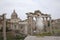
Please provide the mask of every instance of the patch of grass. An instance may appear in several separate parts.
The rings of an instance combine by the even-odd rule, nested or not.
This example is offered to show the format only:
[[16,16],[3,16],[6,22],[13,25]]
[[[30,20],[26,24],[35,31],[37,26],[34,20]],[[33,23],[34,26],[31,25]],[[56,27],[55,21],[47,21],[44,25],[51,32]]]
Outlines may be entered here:
[[48,33],[46,32],[44,33],[34,35],[37,36],[51,36],[52,35],[49,31]]

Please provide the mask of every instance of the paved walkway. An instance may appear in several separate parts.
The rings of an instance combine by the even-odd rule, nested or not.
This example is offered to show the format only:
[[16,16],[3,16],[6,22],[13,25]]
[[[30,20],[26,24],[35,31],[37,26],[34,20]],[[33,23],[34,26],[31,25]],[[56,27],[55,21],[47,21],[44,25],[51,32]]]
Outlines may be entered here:
[[46,36],[42,37],[32,36],[28,36],[23,40],[60,40],[60,37],[59,37],[55,36],[57,37],[53,36]]

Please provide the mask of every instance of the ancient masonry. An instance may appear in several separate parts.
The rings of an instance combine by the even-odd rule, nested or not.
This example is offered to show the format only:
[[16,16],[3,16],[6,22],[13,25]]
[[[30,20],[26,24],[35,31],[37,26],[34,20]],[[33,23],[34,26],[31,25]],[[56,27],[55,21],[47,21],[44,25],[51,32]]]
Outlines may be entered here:
[[[3,21],[5,19],[1,20],[1,17],[0,18],[1,23],[0,23],[0,29],[3,27],[4,27],[4,30],[6,30],[5,27],[3,25],[5,25],[9,30],[15,31],[18,30],[20,33],[23,33],[27,35],[33,35],[34,33],[37,33],[37,34],[40,33],[40,32],[38,32],[40,30],[37,28],[36,23],[37,22],[37,18],[40,16],[43,19],[43,23],[44,25],[43,26],[44,26],[43,32],[51,32],[52,33],[52,26],[51,26],[51,15],[48,14],[43,14],[43,13],[41,13],[39,10],[34,11],[34,13],[30,12],[29,13],[26,13],[27,16],[27,19],[26,20],[22,20],[20,18],[19,19],[17,14],[14,9],[12,15],[11,15],[11,19],[8,19],[6,18],[6,20],[5,21]],[[2,22],[6,23],[6,24],[4,24]],[[35,20],[34,20],[35,17]],[[5,33],[5,31],[4,32]],[[1,15],[0,15],[1,16]],[[42,32],[42,31],[41,32]],[[5,35],[6,36],[6,35]]]

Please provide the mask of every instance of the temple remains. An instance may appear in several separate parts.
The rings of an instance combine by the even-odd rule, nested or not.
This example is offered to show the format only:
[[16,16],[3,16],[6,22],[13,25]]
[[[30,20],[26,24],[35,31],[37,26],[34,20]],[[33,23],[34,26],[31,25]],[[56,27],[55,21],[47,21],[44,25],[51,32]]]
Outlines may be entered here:
[[[52,33],[51,18],[51,15],[47,14],[44,14],[42,13],[38,10],[34,11],[34,13],[31,12],[27,13],[26,12],[27,18],[26,20],[22,20],[20,19],[14,9],[13,12],[11,16],[11,19],[7,19],[6,17],[6,26],[8,29],[9,30],[14,31],[12,32],[16,31],[20,31],[19,32],[24,34],[29,35],[37,34],[45,32],[51,32]],[[0,21],[0,30],[3,26],[3,22],[0,18],[1,23]],[[39,20],[38,21],[38,19],[39,19]],[[41,20],[43,21],[40,21]]]

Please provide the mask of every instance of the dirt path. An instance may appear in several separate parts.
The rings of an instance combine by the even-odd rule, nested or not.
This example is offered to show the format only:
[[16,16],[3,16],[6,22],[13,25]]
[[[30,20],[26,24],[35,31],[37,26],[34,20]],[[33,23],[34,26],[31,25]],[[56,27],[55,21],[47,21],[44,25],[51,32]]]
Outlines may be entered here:
[[54,36],[46,36],[42,37],[32,36],[28,36],[23,40],[60,40],[60,37]]

